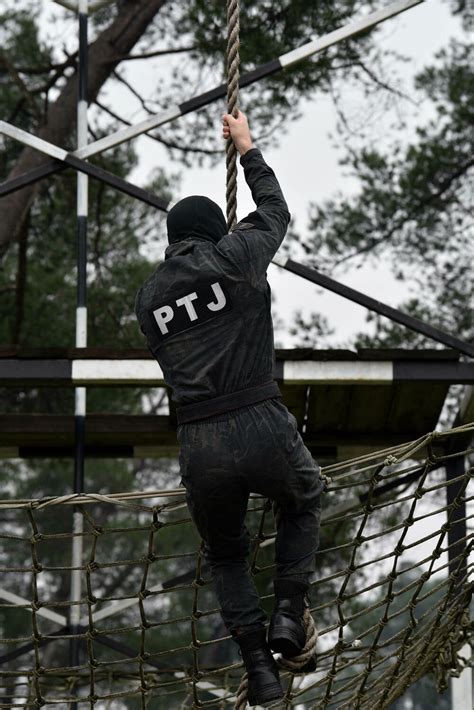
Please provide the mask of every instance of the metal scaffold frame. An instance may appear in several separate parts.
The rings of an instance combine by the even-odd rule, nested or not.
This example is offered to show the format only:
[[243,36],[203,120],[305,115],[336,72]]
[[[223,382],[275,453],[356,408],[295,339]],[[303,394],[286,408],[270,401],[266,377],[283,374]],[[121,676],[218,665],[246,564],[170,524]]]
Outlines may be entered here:
[[[109,0],[88,1],[52,0],[68,10],[78,13],[79,54],[78,71],[77,150],[72,153],[0,120],[0,133],[43,153],[53,159],[34,170],[0,184],[0,198],[67,168],[77,170],[77,267],[76,348],[87,348],[87,248],[88,178],[91,177],[165,212],[170,208],[170,202],[88,162],[90,158],[225,97],[226,85],[221,85],[177,105],[171,106],[165,111],[94,142],[88,144],[88,95],[87,86],[88,64],[88,14],[114,2]],[[240,86],[245,87],[307,59],[343,41],[353,37],[419,4],[425,0],[398,0],[381,9],[310,42],[254,69],[241,77]],[[396,322],[474,358],[474,346],[385,304],[375,300],[320,273],[317,270],[276,255],[273,263],[297,275]],[[72,569],[71,573],[70,618],[47,609],[39,609],[37,613],[66,628],[74,635],[87,624],[87,619],[81,616],[81,580],[83,516],[73,507]],[[74,495],[84,494],[84,461],[87,378],[75,388],[75,438]],[[456,710],[467,708],[469,692],[467,674],[461,679],[453,681],[453,696],[456,700]],[[137,602],[133,599],[106,607],[94,617],[103,618]],[[463,460],[454,458],[448,469],[448,479],[460,476]],[[15,604],[28,604],[27,600],[5,590],[0,590],[0,597]],[[461,510],[454,534],[462,542],[466,537],[465,521]],[[71,640],[71,667],[80,665],[78,642]]]

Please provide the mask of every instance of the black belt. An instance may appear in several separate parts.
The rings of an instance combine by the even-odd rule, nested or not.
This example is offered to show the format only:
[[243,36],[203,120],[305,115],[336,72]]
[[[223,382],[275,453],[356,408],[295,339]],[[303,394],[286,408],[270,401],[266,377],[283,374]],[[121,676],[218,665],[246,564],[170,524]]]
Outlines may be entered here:
[[274,381],[270,381],[260,385],[237,391],[217,397],[186,405],[177,408],[177,421],[178,425],[208,418],[220,414],[229,412],[242,407],[261,402],[268,399],[282,397],[278,384]]

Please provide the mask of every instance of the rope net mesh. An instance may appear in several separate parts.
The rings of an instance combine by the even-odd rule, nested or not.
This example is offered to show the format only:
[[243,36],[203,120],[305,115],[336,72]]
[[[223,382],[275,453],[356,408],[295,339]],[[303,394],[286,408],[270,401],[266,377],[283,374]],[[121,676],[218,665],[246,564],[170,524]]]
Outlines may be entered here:
[[[0,627],[2,649],[0,660],[0,708],[24,707],[97,708],[229,708],[234,705],[243,670],[236,648],[222,624],[202,547],[189,517],[182,488],[107,495],[70,495],[46,500],[1,500]],[[473,454],[466,444],[474,432],[473,424],[442,433],[432,433],[416,441],[324,468],[328,489],[324,496],[320,549],[317,554],[317,576],[311,586],[312,613],[318,632],[315,672],[304,674],[280,671],[286,693],[282,708],[387,708],[424,674],[434,673],[439,692],[446,688],[450,674],[458,674],[467,661],[459,650],[473,639],[469,608],[473,585],[472,534],[472,496],[467,488],[473,468],[446,480],[446,461]],[[252,496],[247,517],[252,543],[249,564],[266,610],[271,614],[274,528],[271,502]],[[82,599],[78,602],[68,600],[71,575],[71,518],[73,507],[83,515]],[[449,546],[448,533],[459,520],[467,520],[467,535]],[[80,606],[80,626],[71,628],[67,620],[73,603]],[[68,666],[70,642],[79,643],[79,666]],[[447,503],[447,488],[452,487],[451,503]]]

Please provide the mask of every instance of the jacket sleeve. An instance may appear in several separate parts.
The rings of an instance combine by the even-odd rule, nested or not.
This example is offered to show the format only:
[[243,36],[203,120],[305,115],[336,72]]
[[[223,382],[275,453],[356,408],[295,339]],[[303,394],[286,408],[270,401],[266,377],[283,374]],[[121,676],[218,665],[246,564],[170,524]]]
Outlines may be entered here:
[[252,282],[256,282],[264,276],[271,261],[281,244],[286,233],[290,217],[287,205],[273,170],[267,165],[260,151],[254,147],[240,158],[247,183],[251,190],[257,209],[236,225],[233,232],[224,236],[217,245],[218,251]]

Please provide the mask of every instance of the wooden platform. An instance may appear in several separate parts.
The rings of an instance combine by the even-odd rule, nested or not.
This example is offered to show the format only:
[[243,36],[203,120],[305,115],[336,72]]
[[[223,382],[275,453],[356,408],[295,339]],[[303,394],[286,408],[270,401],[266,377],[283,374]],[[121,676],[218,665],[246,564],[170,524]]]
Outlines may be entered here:
[[[474,363],[459,362],[458,352],[447,350],[406,351],[402,350],[320,351],[300,350],[278,350],[275,372],[286,404],[298,420],[299,428],[308,447],[321,462],[340,460],[416,438],[434,429],[451,383],[474,383]],[[106,349],[22,351],[4,348],[0,350],[0,385],[23,389],[32,386],[143,386],[144,390],[164,386],[162,372],[146,350],[117,351]],[[177,455],[174,406],[171,401],[167,416],[135,415],[112,413],[89,413],[86,418],[86,455],[96,457],[173,457]],[[32,414],[13,414],[0,412],[0,457],[70,457],[74,450],[74,416]]]

